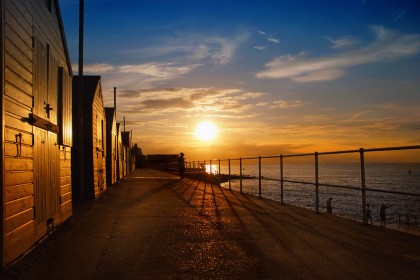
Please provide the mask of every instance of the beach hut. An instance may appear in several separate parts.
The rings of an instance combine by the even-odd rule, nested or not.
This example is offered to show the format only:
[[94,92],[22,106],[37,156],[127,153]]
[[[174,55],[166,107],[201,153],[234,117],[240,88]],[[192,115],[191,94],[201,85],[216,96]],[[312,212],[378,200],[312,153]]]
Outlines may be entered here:
[[124,161],[125,163],[124,156],[124,151],[122,143],[121,134],[120,128],[121,129],[120,123],[116,123],[117,131],[117,146],[116,144],[117,152],[117,181],[119,181],[125,177],[124,172]]
[[[73,100],[74,112],[82,112],[82,114],[73,113],[74,127],[74,138],[80,137],[79,133],[83,133],[83,147],[77,146],[77,149],[81,149],[82,153],[74,153],[72,158],[74,166],[81,166],[76,163],[83,162],[83,170],[77,169],[73,169],[73,181],[80,177],[84,180],[82,184],[73,184],[73,191],[77,197],[77,201],[90,200],[97,198],[106,191],[106,139],[105,134],[106,120],[102,93],[101,80],[101,76],[83,76],[82,80],[83,88],[80,94],[80,76],[74,76],[73,81]],[[81,123],[79,118],[83,118],[83,128],[77,127],[76,124]]]
[[1,40],[0,47],[2,55],[0,59],[1,95],[0,107],[2,111],[1,125],[2,149],[2,160],[1,193],[0,198],[2,206],[0,212],[2,223],[0,227],[1,234],[0,255],[2,266],[7,267],[28,252],[43,240],[61,223],[72,215],[71,170],[72,126],[72,71],[58,1],[32,0],[10,1],[0,1],[1,19]]
[[118,163],[117,159],[118,151],[117,146],[118,142],[117,137],[116,109],[116,88],[114,88],[114,107],[105,107],[106,125],[106,171],[107,169],[106,176],[106,180],[107,186],[111,186],[113,184],[117,182],[117,163]]
[[125,174],[125,176],[129,174],[133,171],[134,171],[135,166],[135,162],[134,155],[132,151],[132,133],[129,131],[122,131],[121,134],[123,150],[124,157],[125,161],[123,163],[124,167],[123,167]]

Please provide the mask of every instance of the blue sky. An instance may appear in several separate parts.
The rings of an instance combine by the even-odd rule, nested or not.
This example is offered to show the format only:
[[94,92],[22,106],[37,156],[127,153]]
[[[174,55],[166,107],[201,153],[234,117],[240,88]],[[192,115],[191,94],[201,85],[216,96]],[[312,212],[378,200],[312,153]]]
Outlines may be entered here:
[[[101,75],[105,104],[112,107],[113,86],[118,90],[117,112],[119,121],[125,116],[127,130],[133,130],[134,140],[146,154],[184,152],[189,159],[223,158],[229,157],[267,155],[375,147],[420,144],[420,5],[418,1],[372,1],[368,0],[302,1],[255,1],[251,0],[209,1],[202,0],[168,1],[159,0],[137,1],[85,0],[85,74]],[[76,75],[78,58],[78,0],[59,0],[70,53]],[[218,127],[219,135],[212,142],[203,142],[194,135],[195,126],[206,119]]]

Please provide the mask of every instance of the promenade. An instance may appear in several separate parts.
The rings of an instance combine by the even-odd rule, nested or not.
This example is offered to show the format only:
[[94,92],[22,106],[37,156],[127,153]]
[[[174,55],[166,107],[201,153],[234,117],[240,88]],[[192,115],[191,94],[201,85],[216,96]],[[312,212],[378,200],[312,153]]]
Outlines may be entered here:
[[231,191],[218,187],[187,179],[181,180],[172,175],[152,170],[138,169],[121,182],[109,188],[108,192],[98,200],[75,207],[74,216],[57,230],[51,238],[3,276],[7,279],[167,279],[420,279],[420,237],[386,228],[375,226],[365,226],[360,223],[325,214],[316,214],[312,211]]

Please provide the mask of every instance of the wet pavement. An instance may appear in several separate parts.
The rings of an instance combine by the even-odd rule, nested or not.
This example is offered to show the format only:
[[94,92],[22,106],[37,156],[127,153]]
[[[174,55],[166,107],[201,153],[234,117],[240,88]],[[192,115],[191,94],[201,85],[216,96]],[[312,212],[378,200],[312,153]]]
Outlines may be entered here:
[[390,229],[363,225],[357,222],[330,215],[316,214],[312,211],[231,191],[215,186],[187,179],[181,180],[172,175],[152,170],[141,169],[134,172],[121,182],[111,187],[105,195],[97,200],[75,207],[73,217],[56,230],[50,238],[25,258],[0,276],[6,279],[250,279],[420,279],[420,237]]

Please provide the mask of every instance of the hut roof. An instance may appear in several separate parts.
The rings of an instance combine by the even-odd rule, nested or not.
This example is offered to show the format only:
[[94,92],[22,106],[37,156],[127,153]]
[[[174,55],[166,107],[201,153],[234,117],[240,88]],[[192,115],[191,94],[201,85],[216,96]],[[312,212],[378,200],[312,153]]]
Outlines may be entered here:
[[[83,95],[86,101],[88,101],[88,104],[91,104],[93,102],[97,88],[100,87],[101,76],[91,75],[93,76],[88,76],[84,75],[83,78]],[[80,76],[74,76],[73,79],[73,89],[77,89],[76,85],[78,84],[80,80]]]
[[54,0],[54,4],[56,8],[57,18],[58,18],[60,31],[65,54],[67,67],[67,72],[71,75],[69,76],[73,76],[72,65],[70,59],[70,57],[67,44],[64,28],[63,22],[62,20],[61,11],[58,0]]

